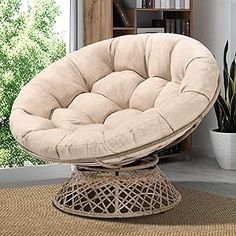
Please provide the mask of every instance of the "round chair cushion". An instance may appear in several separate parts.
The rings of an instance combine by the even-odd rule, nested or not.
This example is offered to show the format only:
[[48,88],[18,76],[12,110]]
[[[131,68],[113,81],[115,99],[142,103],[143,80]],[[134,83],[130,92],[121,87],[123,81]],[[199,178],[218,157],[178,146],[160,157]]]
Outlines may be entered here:
[[144,156],[157,149],[162,148],[180,138],[192,128],[197,126],[212,105],[216,98],[219,90],[219,71],[213,55],[200,42],[184,36],[171,34],[147,34],[124,36],[99,42],[85,47],[68,55],[46,68],[33,79],[22,89],[13,106],[10,120],[11,132],[23,148],[42,159],[54,162],[60,162],[80,164],[84,163],[93,165],[98,162],[100,157],[104,161],[115,163],[119,163]]

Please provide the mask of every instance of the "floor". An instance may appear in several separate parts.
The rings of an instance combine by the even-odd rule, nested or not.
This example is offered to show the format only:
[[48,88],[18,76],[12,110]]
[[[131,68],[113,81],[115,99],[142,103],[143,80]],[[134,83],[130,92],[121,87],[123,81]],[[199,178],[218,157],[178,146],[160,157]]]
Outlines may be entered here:
[[214,158],[206,157],[192,156],[191,161],[187,161],[182,158],[178,159],[174,159],[162,160],[159,166],[164,173],[173,181],[177,183],[185,186],[191,188],[223,195],[231,197],[236,197],[236,171],[227,171],[220,168],[218,164]]
[[[214,158],[204,157],[192,156],[191,160],[186,161],[183,157],[177,158],[165,159],[160,161],[159,166],[164,173],[175,183],[183,185],[187,187],[209,192],[220,194],[231,197],[236,197],[236,171],[226,171],[221,169]],[[62,179],[52,180],[35,182],[31,182],[19,184],[18,183],[17,187],[24,186],[51,184],[63,183],[66,180]],[[12,185],[7,187],[15,187],[17,186]],[[0,186],[1,189],[5,186]]]

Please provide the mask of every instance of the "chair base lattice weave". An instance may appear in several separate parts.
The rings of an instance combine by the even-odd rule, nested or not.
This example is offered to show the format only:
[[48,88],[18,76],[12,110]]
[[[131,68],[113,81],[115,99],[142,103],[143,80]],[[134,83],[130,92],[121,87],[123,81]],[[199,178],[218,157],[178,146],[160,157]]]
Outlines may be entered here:
[[65,212],[81,216],[104,218],[119,218],[134,217],[154,214],[166,211],[176,206],[181,200],[181,196],[179,193],[170,182],[163,174],[157,166],[155,167],[142,170],[126,171],[117,171],[105,170],[101,171],[75,169],[71,176],[66,182],[53,200],[54,205],[61,210]]

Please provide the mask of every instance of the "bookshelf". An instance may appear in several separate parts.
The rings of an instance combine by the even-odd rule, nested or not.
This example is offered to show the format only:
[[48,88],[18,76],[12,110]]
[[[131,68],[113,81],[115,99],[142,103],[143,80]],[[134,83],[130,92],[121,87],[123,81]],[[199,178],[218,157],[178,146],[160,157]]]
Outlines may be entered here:
[[[125,26],[124,21],[121,20],[121,17],[118,13],[117,9],[114,5],[112,0],[84,0],[84,44],[86,45],[106,39],[131,34],[136,34],[141,31],[145,31],[145,29],[162,28],[167,33],[167,25],[168,21],[174,23],[176,31],[176,22],[180,20],[182,22],[188,22],[188,31],[183,33],[191,37],[193,30],[193,19],[192,15],[193,9],[193,0],[189,0],[189,9],[161,8],[155,8],[155,0],[153,0],[152,8],[137,8],[138,0],[120,0],[121,4],[130,25]],[[170,151],[166,150],[162,151],[161,156],[172,156],[181,153],[187,154],[191,151],[192,145],[192,137],[189,136]],[[153,27],[153,22],[155,21],[159,24],[161,21],[163,26]],[[186,0],[178,0],[182,2]]]
[[190,27],[188,36],[192,36],[192,29],[193,23],[192,12],[193,0],[189,0],[190,5],[190,9],[171,9],[155,8],[155,3],[152,8],[137,8],[137,0],[120,0],[121,4],[130,23],[130,26],[127,27],[118,20],[119,16],[116,12],[113,4],[113,0],[84,0],[84,30],[85,28],[84,37],[84,41],[85,45],[105,39],[129,34],[137,34],[139,28],[149,28],[153,27],[152,20],[156,19],[159,20],[163,20],[164,25],[167,19],[172,20],[180,19],[189,21],[189,27]]

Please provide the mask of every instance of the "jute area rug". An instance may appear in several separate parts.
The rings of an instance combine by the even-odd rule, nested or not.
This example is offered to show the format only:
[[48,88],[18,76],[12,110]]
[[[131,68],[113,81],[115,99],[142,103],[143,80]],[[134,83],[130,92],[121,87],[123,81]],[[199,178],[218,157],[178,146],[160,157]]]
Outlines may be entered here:
[[183,200],[177,207],[167,212],[158,215],[127,219],[113,220],[83,218],[63,213],[55,208],[51,203],[51,199],[58,190],[60,186],[56,185],[51,185],[47,186],[19,188],[13,189],[4,189],[0,190],[0,236],[21,235],[28,236],[55,236],[71,236],[75,235],[82,236],[159,236],[223,236],[228,235],[236,236],[236,198],[232,199],[208,193],[201,192],[180,187],[177,187],[182,194]]

